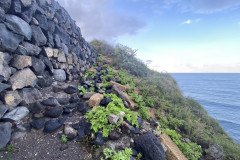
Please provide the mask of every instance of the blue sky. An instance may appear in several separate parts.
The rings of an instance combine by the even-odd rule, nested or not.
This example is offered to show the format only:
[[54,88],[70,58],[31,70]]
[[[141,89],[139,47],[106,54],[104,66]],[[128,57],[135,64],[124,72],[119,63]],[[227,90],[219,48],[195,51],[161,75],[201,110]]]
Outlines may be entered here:
[[82,31],[83,36],[88,40],[96,38],[105,40],[111,43],[121,43],[138,50],[137,57],[143,60],[153,60],[149,66],[157,71],[164,72],[166,71],[171,73],[182,72],[240,72],[240,0],[59,0],[60,3],[67,9],[74,20],[76,20]]

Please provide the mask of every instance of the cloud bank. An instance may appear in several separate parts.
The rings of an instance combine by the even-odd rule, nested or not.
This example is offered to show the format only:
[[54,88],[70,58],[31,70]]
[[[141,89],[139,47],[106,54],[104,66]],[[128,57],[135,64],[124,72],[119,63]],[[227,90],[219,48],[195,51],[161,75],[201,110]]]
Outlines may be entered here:
[[57,0],[68,11],[71,16],[77,23],[80,27],[82,31],[83,36],[88,40],[97,39],[103,39],[109,41],[115,40],[118,36],[122,35],[127,34],[131,35],[136,34],[137,31],[145,26],[144,22],[139,20],[135,17],[118,13],[117,11],[111,10],[111,6],[114,1],[106,0]]

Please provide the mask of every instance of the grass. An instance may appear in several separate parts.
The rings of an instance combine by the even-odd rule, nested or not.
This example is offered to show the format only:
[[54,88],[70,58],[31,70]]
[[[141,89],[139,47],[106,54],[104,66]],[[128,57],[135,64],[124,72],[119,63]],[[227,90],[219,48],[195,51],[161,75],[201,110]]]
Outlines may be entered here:
[[96,50],[100,54],[111,58],[113,67],[124,72],[139,80],[134,84],[132,83],[134,79],[125,76],[125,80],[121,80],[121,83],[126,84],[126,83],[131,84],[131,88],[137,87],[141,92],[143,101],[147,107],[152,107],[156,109],[156,115],[162,127],[174,130],[184,138],[189,138],[193,142],[199,145],[207,152],[210,144],[217,144],[223,147],[223,151],[225,155],[224,159],[229,160],[240,160],[240,144],[235,143],[232,138],[227,135],[217,121],[208,115],[204,108],[197,102],[190,98],[185,98],[182,94],[175,80],[168,73],[161,73],[151,70],[142,62],[135,57],[135,50],[123,45],[118,44],[114,47],[102,41],[95,40],[90,43]]

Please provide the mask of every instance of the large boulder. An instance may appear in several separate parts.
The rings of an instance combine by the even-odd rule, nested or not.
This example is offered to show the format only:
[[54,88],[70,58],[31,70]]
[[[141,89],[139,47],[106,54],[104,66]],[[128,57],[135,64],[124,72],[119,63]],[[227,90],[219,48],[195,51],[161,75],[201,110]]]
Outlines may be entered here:
[[32,66],[32,60],[30,56],[19,55],[15,55],[11,64],[11,66],[16,68],[18,69],[22,69],[27,67]]
[[25,22],[25,21],[18,17],[14,15],[8,15],[10,14],[6,15],[6,20],[7,24],[6,22],[7,27],[15,33],[22,35],[28,40],[31,40],[32,34],[32,30],[28,23]]
[[166,157],[167,159],[180,160],[187,160],[187,159],[179,149],[177,146],[171,139],[167,134],[164,134],[160,135],[159,139],[164,146],[165,146],[167,150],[166,151]]
[[138,152],[142,153],[143,157],[141,158],[144,160],[166,160],[166,156],[163,148],[160,142],[156,136],[152,133],[149,132],[147,133],[134,138],[134,144],[135,148]]
[[10,140],[11,138],[11,125],[12,127],[11,123],[7,122],[6,123],[0,124],[0,149],[4,148]]
[[90,107],[99,106],[99,105],[101,101],[104,97],[102,94],[97,93],[92,96],[91,97],[88,102],[88,104]]
[[41,93],[38,89],[34,88],[23,88],[22,92],[22,96],[24,101],[26,104],[30,104],[35,102],[42,98],[42,94]]
[[116,85],[120,90],[124,92],[130,88],[127,86],[125,86],[116,82],[112,81],[110,81],[110,84],[111,86]]
[[14,121],[16,121],[20,120],[28,115],[29,111],[26,107],[20,106],[22,107],[18,107],[13,110],[10,112],[6,113],[3,117],[3,119],[10,119]]
[[53,76],[56,81],[65,81],[66,79],[66,72],[64,70],[60,69],[55,69],[53,72],[54,75]]
[[24,37],[20,35],[13,33],[7,29],[5,25],[2,23],[0,23],[0,38],[1,36],[0,41],[0,49],[9,51],[11,52],[16,50],[20,42],[23,41]]
[[50,120],[46,122],[45,125],[44,130],[42,130],[46,133],[50,133],[54,132],[59,129],[62,125],[62,123],[61,123],[57,120]]
[[224,158],[223,148],[220,146],[216,144],[212,144],[214,145],[210,145],[208,151],[209,157],[206,159],[209,160],[215,159],[219,160],[223,160]]
[[13,107],[13,108],[17,106],[22,100],[22,99],[18,93],[18,91],[7,91],[6,93],[5,91],[3,98],[6,106],[9,107]]
[[37,46],[30,43],[23,41],[25,42],[23,42],[19,45],[17,50],[17,54],[28,55],[37,55],[41,52],[41,48],[40,48]]
[[32,25],[31,27],[32,29],[33,43],[34,41],[35,45],[39,46],[43,46],[44,45],[47,43],[47,39],[39,26]]
[[34,87],[35,86],[37,81],[37,77],[35,75],[31,70],[32,69],[27,68],[25,69],[24,69],[15,73],[14,75],[10,77],[10,83],[12,84],[12,88],[13,90],[25,88],[24,87],[30,86]]

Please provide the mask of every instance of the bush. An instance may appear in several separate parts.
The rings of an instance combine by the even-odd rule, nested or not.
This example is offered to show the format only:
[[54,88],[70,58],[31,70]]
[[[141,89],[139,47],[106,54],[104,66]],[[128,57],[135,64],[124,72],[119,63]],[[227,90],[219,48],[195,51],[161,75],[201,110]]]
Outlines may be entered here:
[[130,148],[125,148],[125,150],[120,151],[116,152],[115,150],[111,149],[105,148],[103,152],[105,157],[103,158],[102,156],[101,160],[105,160],[109,159],[114,160],[130,160],[130,158],[132,155],[132,149]]

